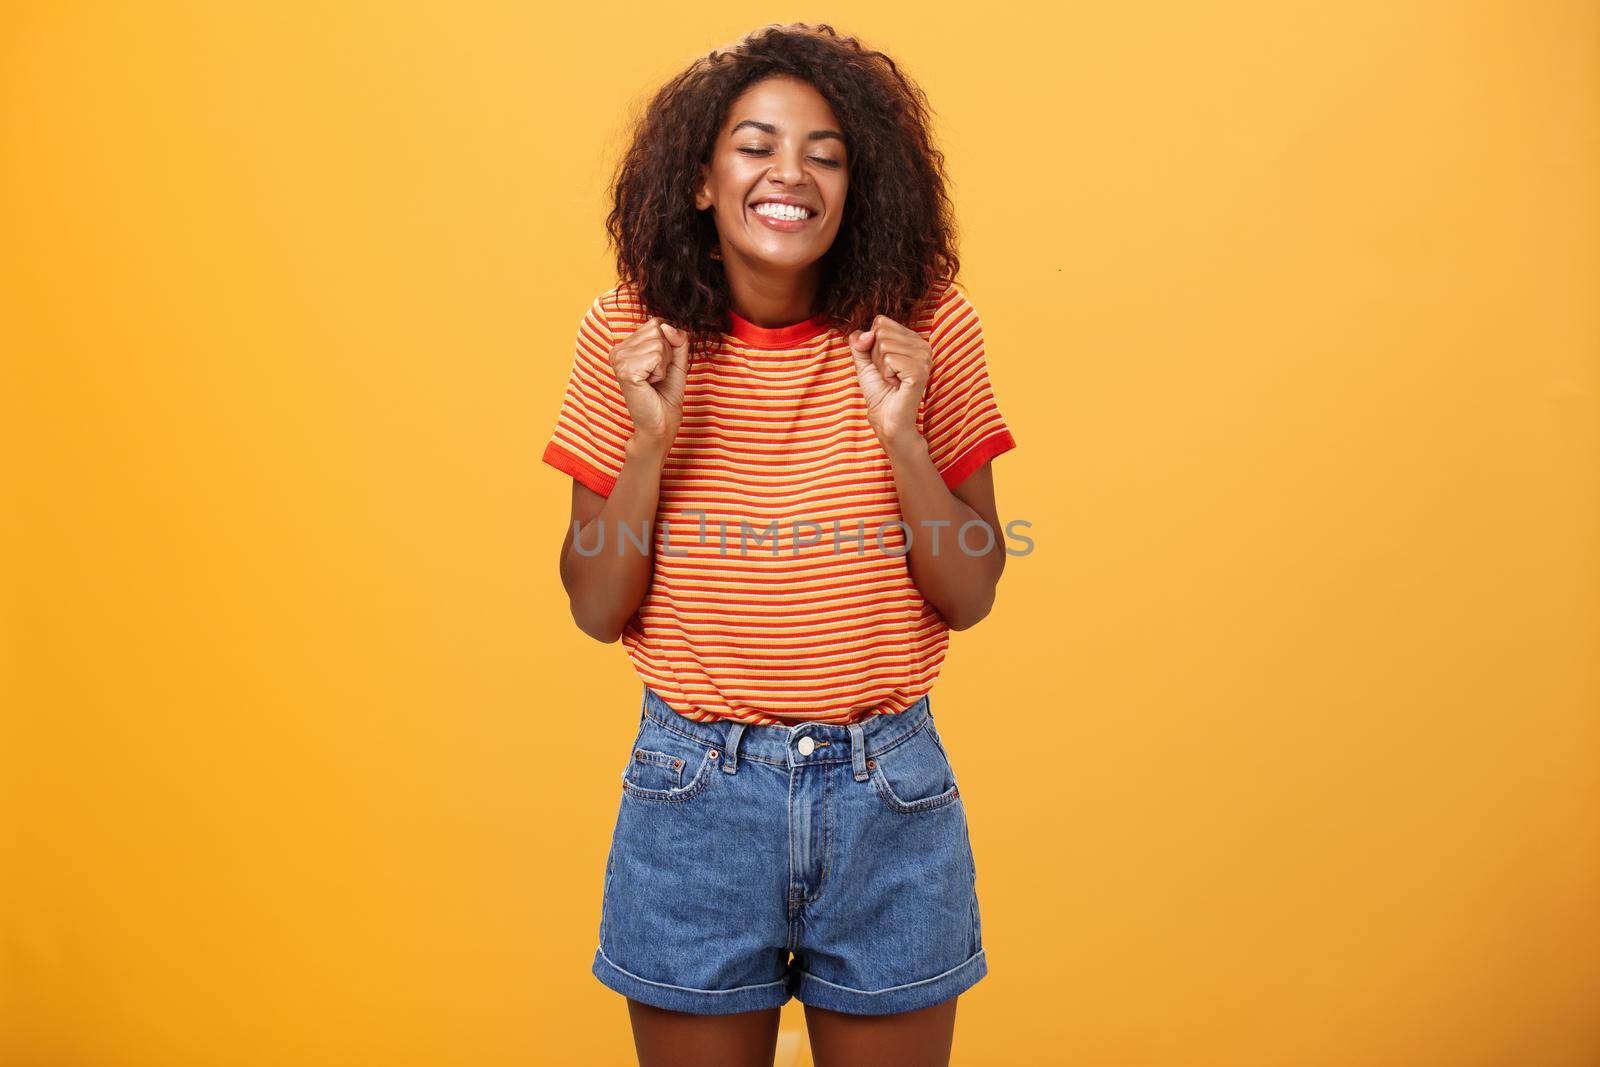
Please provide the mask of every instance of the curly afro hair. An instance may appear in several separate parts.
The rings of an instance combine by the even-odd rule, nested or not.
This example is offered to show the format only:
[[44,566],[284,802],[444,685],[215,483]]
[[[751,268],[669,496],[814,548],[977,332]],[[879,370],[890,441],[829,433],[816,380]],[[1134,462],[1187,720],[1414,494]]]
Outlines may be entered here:
[[696,210],[693,191],[700,165],[708,162],[730,105],[750,86],[770,76],[789,75],[806,81],[826,99],[844,128],[850,184],[837,236],[825,257],[816,313],[844,330],[867,327],[877,313],[907,323],[917,303],[940,281],[954,281],[959,269],[953,209],[948,196],[944,160],[929,131],[931,110],[923,91],[887,56],[824,24],[768,25],[698,60],[661,86],[634,125],[631,145],[618,164],[611,185],[612,208],[605,222],[621,281],[631,284],[649,312],[691,333],[691,353],[704,353],[729,323],[730,298],[722,263],[709,255],[718,238],[710,212]]

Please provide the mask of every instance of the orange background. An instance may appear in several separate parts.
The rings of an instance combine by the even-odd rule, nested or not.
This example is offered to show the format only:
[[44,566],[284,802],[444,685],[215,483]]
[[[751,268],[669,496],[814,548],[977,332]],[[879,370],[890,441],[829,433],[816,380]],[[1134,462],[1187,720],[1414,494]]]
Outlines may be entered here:
[[[9,4],[0,20],[0,340],[6,358],[5,711],[0,723],[0,1061],[12,1066],[633,1063],[624,1002],[589,976],[620,759],[637,725],[639,686],[619,646],[594,643],[572,625],[557,574],[569,482],[540,463],[584,307],[614,281],[601,229],[604,186],[634,108],[684,62],[768,20],[829,18],[892,52],[929,91],[956,183],[968,291],[984,318],[993,385],[1020,447],[994,463],[1002,520],[1028,519],[1037,550],[1010,560],[994,614],[954,640],[934,701],[968,799],[991,974],[961,999],[955,1064],[1590,1066],[1600,1058],[1600,491],[1600,211],[1600,16],[1592,3],[1083,3],[1048,9],[876,3],[749,15],[749,5]],[[791,1002],[778,1063],[808,1063]]]

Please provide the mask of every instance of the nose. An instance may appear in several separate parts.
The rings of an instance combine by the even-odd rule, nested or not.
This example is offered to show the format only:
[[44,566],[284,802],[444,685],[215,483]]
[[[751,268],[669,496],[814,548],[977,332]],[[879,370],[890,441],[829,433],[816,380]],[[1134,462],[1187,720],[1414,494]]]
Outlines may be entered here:
[[803,177],[803,167],[802,163],[803,149],[798,150],[785,150],[777,152],[768,173],[769,178],[776,182],[787,185],[799,184]]

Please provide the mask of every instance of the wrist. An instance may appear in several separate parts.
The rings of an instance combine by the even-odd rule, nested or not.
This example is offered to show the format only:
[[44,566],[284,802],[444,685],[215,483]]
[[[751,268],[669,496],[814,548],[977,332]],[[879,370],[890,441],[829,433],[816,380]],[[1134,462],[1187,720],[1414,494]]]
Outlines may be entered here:
[[880,437],[880,444],[894,465],[912,462],[928,454],[927,443],[924,437],[919,433],[913,431],[890,437]]
[[671,441],[650,437],[645,437],[635,434],[628,439],[625,445],[625,456],[658,467],[663,464],[671,445]]

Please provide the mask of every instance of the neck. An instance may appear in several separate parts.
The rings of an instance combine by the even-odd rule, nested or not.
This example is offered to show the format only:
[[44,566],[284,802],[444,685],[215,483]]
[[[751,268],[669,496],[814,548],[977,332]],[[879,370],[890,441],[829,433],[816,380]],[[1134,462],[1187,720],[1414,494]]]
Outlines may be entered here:
[[753,267],[735,260],[727,260],[725,264],[732,309],[739,316],[756,325],[766,328],[777,328],[800,322],[812,317],[821,279],[821,264],[813,264],[798,272],[775,271],[769,267]]

